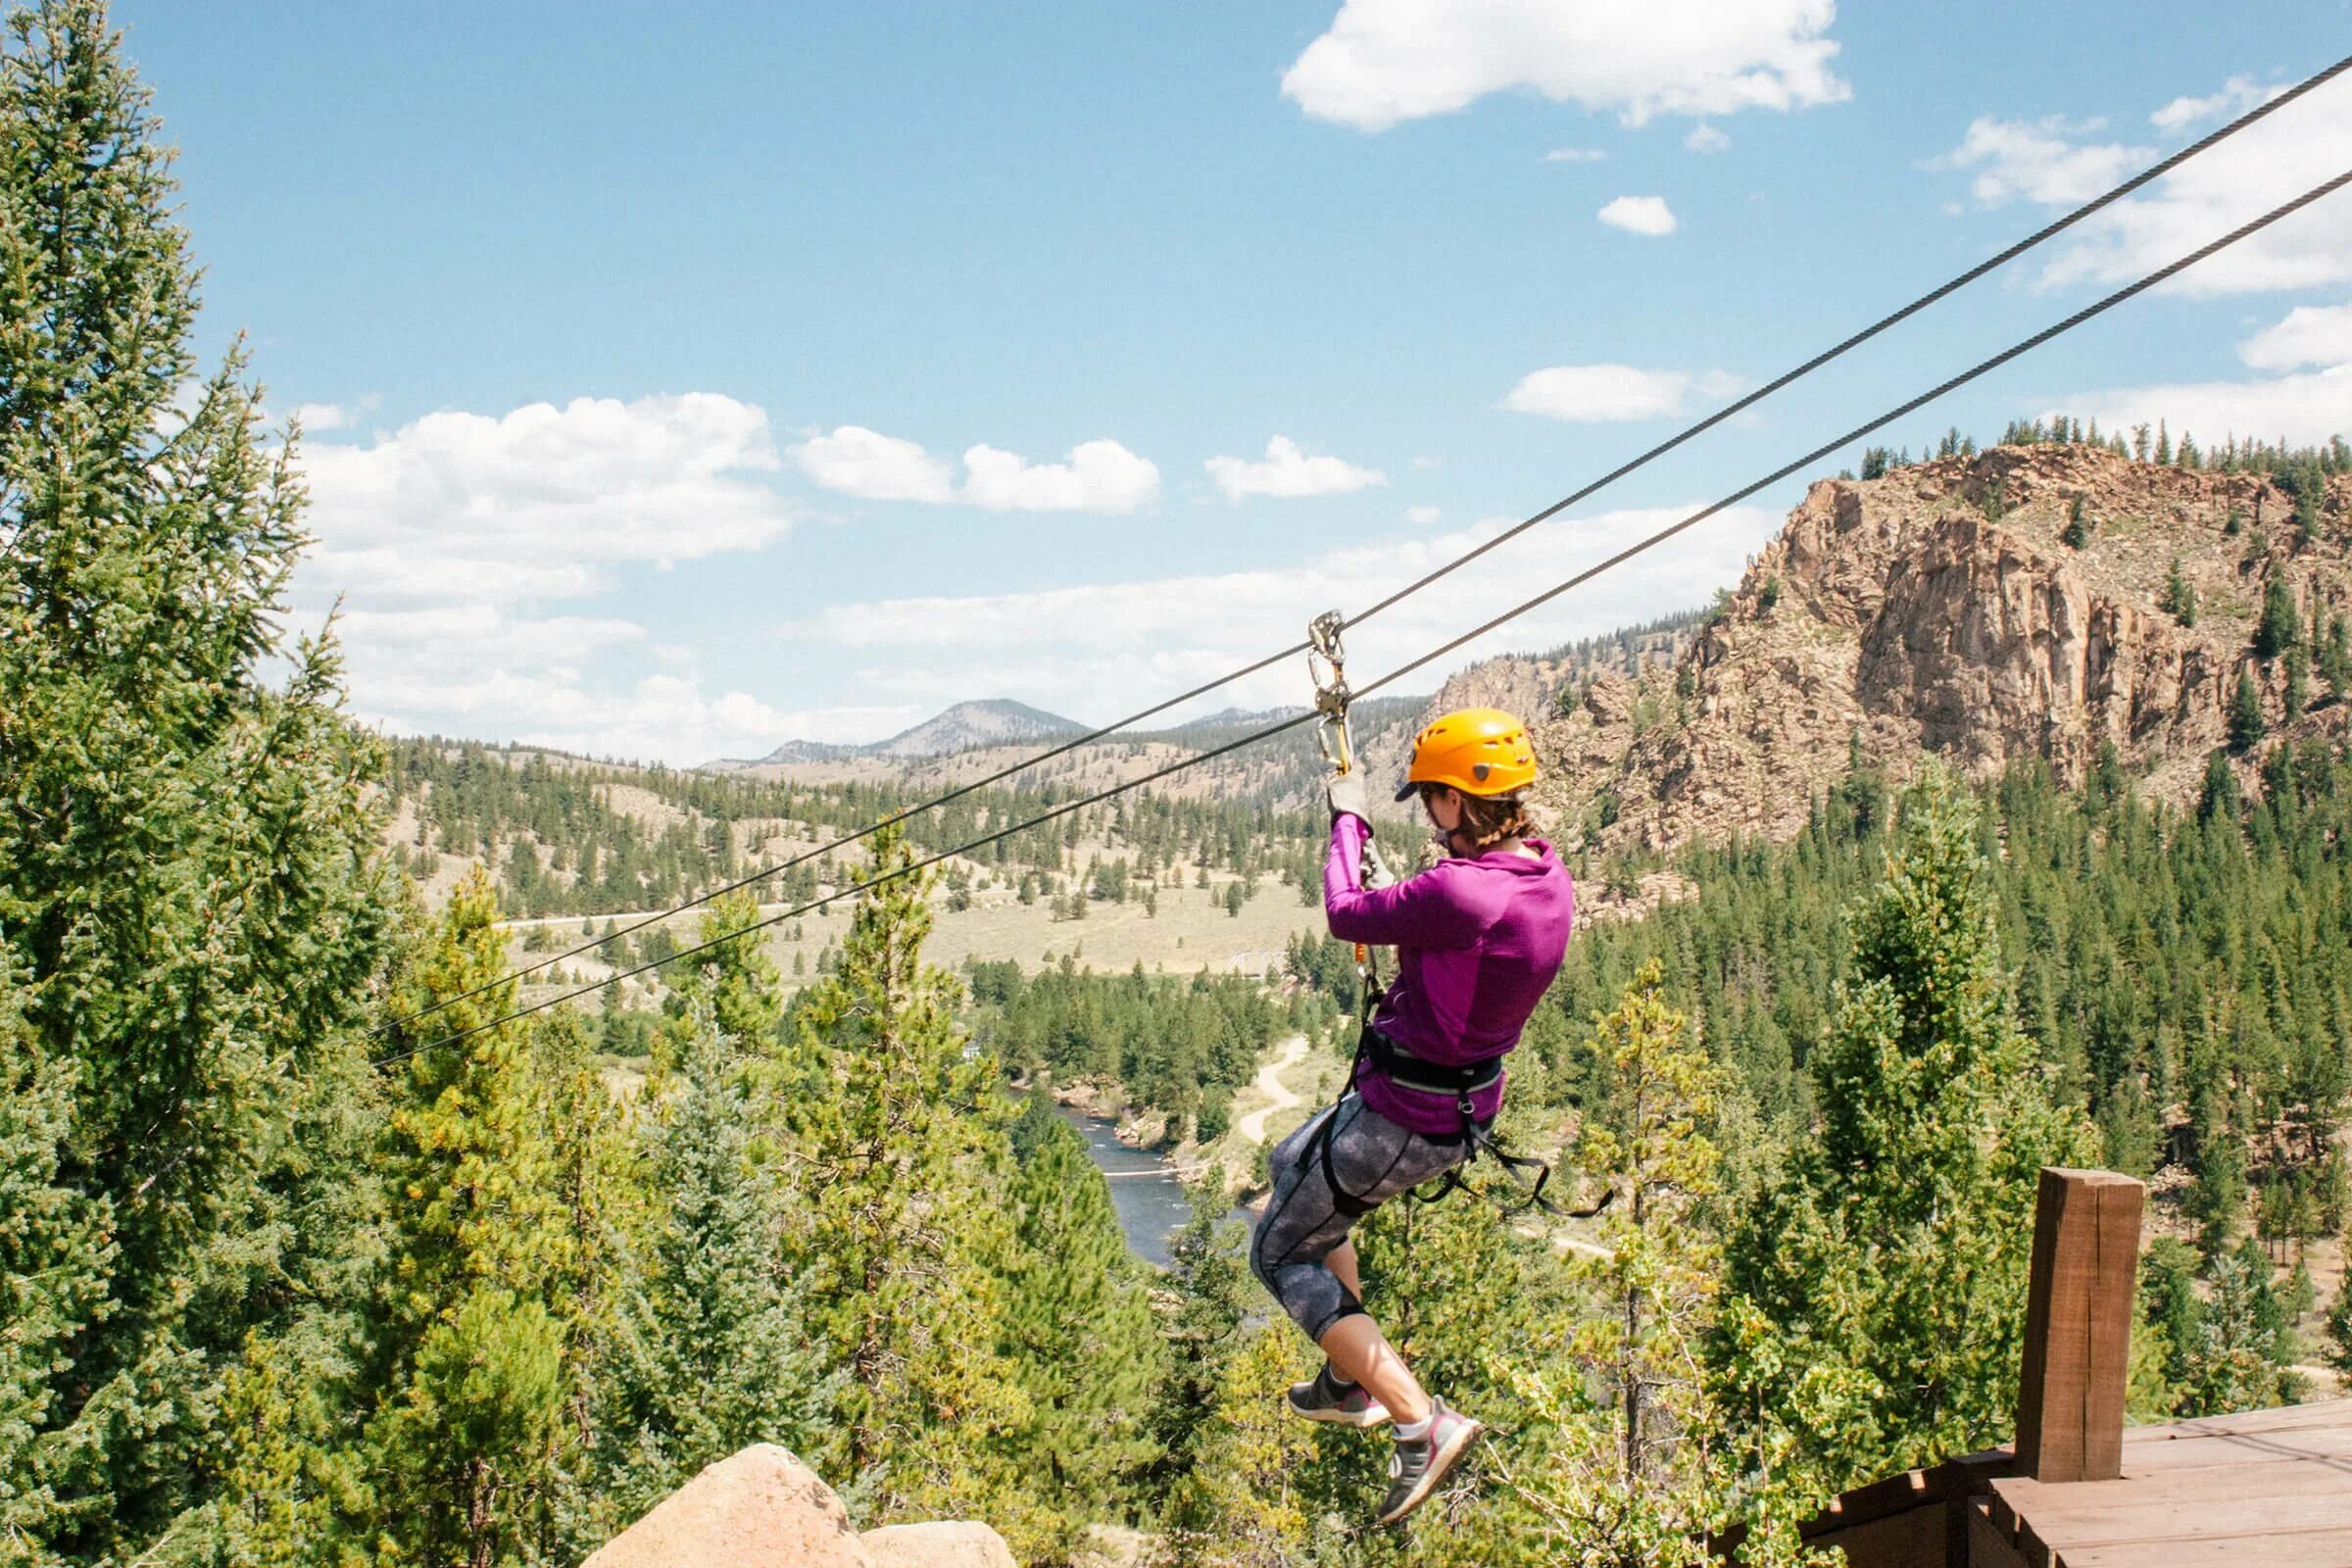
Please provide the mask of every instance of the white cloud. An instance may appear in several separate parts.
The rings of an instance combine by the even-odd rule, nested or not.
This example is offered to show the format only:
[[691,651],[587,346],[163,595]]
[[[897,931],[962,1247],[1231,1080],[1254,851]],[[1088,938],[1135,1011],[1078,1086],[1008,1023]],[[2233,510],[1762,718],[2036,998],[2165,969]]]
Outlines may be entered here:
[[429,415],[367,445],[305,441],[298,458],[312,492],[307,521],[320,541],[300,578],[319,597],[347,589],[358,603],[397,598],[435,603],[574,596],[603,589],[615,563],[668,564],[721,552],[759,548],[784,535],[794,514],[789,504],[765,484],[743,476],[777,467],[763,411],[718,394],[638,399],[576,399],[561,409],[541,402],[497,417],[454,411]]
[[2220,92],[2205,98],[2179,96],[2150,115],[2150,123],[2159,130],[2177,130],[2205,120],[2239,115],[2284,90],[2280,87],[2259,87],[2246,75],[2234,75],[2228,80]]
[[2330,366],[2352,364],[2352,305],[2328,307],[2303,306],[2293,310],[2281,320],[2239,345],[2239,357],[2249,367],[2262,369],[2290,369],[2306,366]]
[[1602,207],[1595,216],[1604,224],[1646,236],[1657,237],[1673,233],[1679,224],[1662,197],[1650,196],[1620,196]]
[[2093,392],[2068,401],[2068,409],[2087,409],[2105,429],[2120,430],[2140,422],[2166,421],[2175,438],[2189,431],[2205,446],[2217,445],[2231,434],[2270,441],[2281,438],[2293,444],[2320,443],[2336,434],[2352,435],[2352,365],[2335,365],[2320,370],[2262,380],[2166,384]]
[[1203,466],[1230,501],[1253,495],[1280,498],[1315,497],[1349,493],[1388,482],[1378,469],[1356,466],[1332,456],[1309,456],[1288,437],[1277,434],[1268,441],[1265,460],[1256,462],[1223,456],[1208,458]]
[[705,693],[688,655],[659,646],[636,620],[609,613],[540,613],[530,603],[605,594],[620,584],[623,567],[760,549],[787,534],[794,512],[760,476],[777,466],[763,411],[721,395],[638,399],[577,399],[561,408],[538,403],[496,417],[453,411],[431,415],[365,444],[306,440],[298,456],[313,497],[306,519],[319,543],[298,570],[293,593],[297,620],[314,626],[336,594],[348,596],[340,626],[353,711],[390,730],[516,738],[590,753],[694,762],[775,730],[775,712],[742,692]]
[[1063,464],[1032,464],[1018,455],[983,445],[973,446],[963,455],[967,475],[961,498],[986,509],[998,511],[1078,511],[1098,513],[1130,513],[1152,500],[1158,491],[1157,466],[1109,439],[1079,443]]
[[1063,464],[1031,464],[1021,456],[979,443],[963,453],[964,482],[956,487],[951,463],[928,454],[920,444],[858,426],[842,426],[791,448],[792,459],[812,481],[829,490],[870,499],[913,501],[934,504],[960,502],[994,511],[1075,511],[1126,514],[1151,501],[1158,490],[1157,466],[1110,439],[1078,444]]
[[1710,154],[1727,150],[1732,144],[1729,135],[1712,124],[1702,122],[1691,129],[1686,136],[1683,144],[1687,150],[1703,154]]
[[292,413],[292,417],[301,424],[306,433],[314,433],[345,427],[351,422],[353,411],[341,405],[330,403],[306,403],[297,406]]
[[1607,154],[1601,149],[1576,147],[1562,147],[1544,153],[1543,161],[1548,163],[1595,163],[1605,160]]
[[919,444],[854,425],[844,425],[793,447],[789,453],[802,471],[824,489],[870,499],[944,502],[953,496],[953,475],[949,464],[929,456]]
[[2240,358],[2255,368],[2290,369],[2310,365],[2314,370],[2257,379],[2178,383],[2115,389],[2079,395],[2065,405],[2070,410],[2085,410],[2106,428],[2122,431],[2136,423],[2166,421],[2175,437],[2191,432],[2209,449],[2234,436],[2316,445],[2337,435],[2352,435],[2352,307],[2303,307],[2239,345]]
[[1282,92],[1310,116],[1373,132],[1406,121],[1457,111],[1489,93],[1523,88],[1593,111],[1613,111],[1634,125],[1659,114],[1721,115],[1751,108],[1789,110],[1841,101],[1850,91],[1829,69],[1839,46],[1826,35],[1835,14],[1834,0],[1661,0],[1565,5],[1555,0],[1347,0],[1327,30],[1308,45],[1283,77]]
[[1970,191],[1983,206],[1995,209],[2019,198],[2045,205],[2075,205],[2111,188],[2131,172],[2156,160],[2155,148],[2122,144],[2078,144],[2066,138],[2097,129],[2097,122],[2073,123],[2058,116],[2036,122],[2005,121],[1983,117],[1973,122],[1958,148],[1927,163],[1930,169],[1975,170]]
[[1442,519],[1442,510],[1434,506],[1415,506],[1407,509],[1405,515],[1408,522],[1421,526],[1433,525]]
[[[1134,708],[1138,697],[1199,682],[1297,639],[1308,613],[1333,606],[1362,606],[1502,529],[1496,518],[1439,538],[1395,540],[1332,551],[1296,564],[1256,570],[1081,585],[1005,595],[911,597],[830,607],[810,619],[779,628],[784,638],[871,649],[878,662],[862,677],[929,706],[981,691],[1004,691],[1070,715],[1105,715]],[[1659,508],[1549,522],[1348,633],[1349,669],[1359,686],[1552,581],[1562,579],[1688,514]],[[1493,652],[1547,646],[1706,601],[1716,587],[1733,581],[1779,521],[1763,510],[1741,508],[1698,525],[1676,541],[1406,678],[1401,691],[1433,691],[1446,672]],[[1300,676],[1286,664],[1201,700],[1202,709],[1300,702]]]
[[[2037,280],[2044,288],[2084,282],[2112,284],[2133,279],[2172,262],[2342,172],[2344,147],[2352,144],[2352,90],[2339,83],[2316,91],[2167,173],[2143,190],[2087,218],[2043,267]],[[2020,197],[2049,208],[2071,206],[2112,185],[2133,167],[2153,161],[2153,149],[2084,142],[2096,125],[1979,120],[1959,148],[1928,167],[1976,170],[1975,194],[1989,206]],[[2189,269],[2162,286],[2169,291],[2200,296],[2317,287],[2352,280],[2352,201],[2328,197]],[[2193,100],[2189,109],[2169,105],[2156,113],[2177,124],[2217,100]],[[2245,96],[2232,85],[2217,96],[2233,104]]]
[[1693,393],[1710,400],[1733,395],[1742,384],[1739,378],[1719,369],[1700,372],[1643,369],[1620,364],[1549,367],[1525,375],[1504,400],[1504,409],[1574,421],[1620,421],[1675,415],[1684,412],[1687,398]]

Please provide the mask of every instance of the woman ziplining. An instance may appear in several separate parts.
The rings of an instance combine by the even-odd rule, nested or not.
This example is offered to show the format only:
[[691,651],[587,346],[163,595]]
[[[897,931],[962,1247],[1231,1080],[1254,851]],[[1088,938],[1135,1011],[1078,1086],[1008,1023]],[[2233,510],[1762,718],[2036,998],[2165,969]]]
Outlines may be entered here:
[[[1446,858],[1425,872],[1381,888],[1362,885],[1371,834],[1364,782],[1342,745],[1328,792],[1333,817],[1324,879],[1325,909],[1334,938],[1397,949],[1398,975],[1368,1012],[1348,1082],[1338,1102],[1286,1138],[1269,1159],[1275,1185],[1251,1239],[1251,1270],[1327,1358],[1316,1377],[1288,1391],[1288,1408],[1302,1418],[1364,1428],[1394,1422],[1391,1484],[1375,1523],[1396,1524],[1423,1504],[1486,1429],[1426,1392],[1363,1306],[1357,1257],[1348,1234],[1359,1217],[1398,1195],[1456,1171],[1484,1149],[1504,1093],[1503,1058],[1558,972],[1574,919],[1574,882],[1547,843],[1531,835],[1521,797],[1538,773],[1532,746],[1518,719],[1493,709],[1448,712],[1418,734],[1399,803],[1417,795]],[[1335,679],[1338,700],[1325,706],[1344,724],[1346,687]]]

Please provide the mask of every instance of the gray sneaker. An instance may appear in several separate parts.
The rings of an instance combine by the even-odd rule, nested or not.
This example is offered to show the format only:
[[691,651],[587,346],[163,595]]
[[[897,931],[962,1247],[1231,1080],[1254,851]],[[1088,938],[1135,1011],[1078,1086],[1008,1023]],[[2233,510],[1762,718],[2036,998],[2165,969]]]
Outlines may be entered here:
[[1383,1527],[1400,1522],[1433,1495],[1446,1475],[1486,1430],[1482,1424],[1446,1406],[1442,1399],[1433,1399],[1434,1418],[1428,1434],[1418,1442],[1396,1439],[1390,1468],[1391,1486],[1375,1522]]
[[1390,1419],[1388,1410],[1359,1384],[1341,1384],[1335,1380],[1328,1361],[1312,1380],[1289,1387],[1287,1404],[1292,1413],[1306,1419],[1359,1428],[1374,1427]]

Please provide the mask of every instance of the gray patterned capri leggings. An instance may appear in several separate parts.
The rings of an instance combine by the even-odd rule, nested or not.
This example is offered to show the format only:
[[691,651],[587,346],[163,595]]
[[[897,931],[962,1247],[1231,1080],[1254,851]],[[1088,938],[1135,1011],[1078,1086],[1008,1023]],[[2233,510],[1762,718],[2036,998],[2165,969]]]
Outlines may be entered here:
[[[1375,1206],[1462,1163],[1474,1147],[1460,1135],[1435,1138],[1403,1129],[1364,1103],[1352,1090],[1285,1139],[1268,1158],[1274,1186],[1252,1235],[1250,1269],[1309,1339],[1318,1342],[1341,1318],[1363,1311],[1360,1302],[1326,1265],[1328,1254],[1346,1241],[1355,1219]],[[1331,1128],[1327,1161],[1315,1146],[1327,1121]]]

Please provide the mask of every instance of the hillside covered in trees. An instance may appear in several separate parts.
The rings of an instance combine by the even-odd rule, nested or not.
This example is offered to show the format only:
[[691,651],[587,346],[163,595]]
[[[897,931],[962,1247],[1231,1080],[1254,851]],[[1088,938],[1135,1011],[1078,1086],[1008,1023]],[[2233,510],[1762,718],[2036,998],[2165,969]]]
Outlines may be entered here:
[[[1974,787],[1926,762],[1899,784],[1867,754],[1810,801],[1798,833],[1592,858],[1595,884],[1674,868],[1699,896],[1584,932],[1519,1060],[1507,1135],[1560,1152],[1562,1186],[1625,1199],[1578,1237],[1474,1200],[1382,1208],[1361,1238],[1371,1304],[1428,1379],[1501,1434],[1487,1463],[1403,1535],[1348,1527],[1382,1478],[1379,1446],[1289,1419],[1278,1401],[1310,1353],[1249,1286],[1224,1192],[1206,1191],[1164,1274],[1133,1259],[1082,1142],[1026,1077],[1116,1075],[1205,1131],[1270,1033],[1336,1029],[1348,964],[1327,944],[1294,944],[1295,986],[926,957],[938,909],[981,890],[1111,906],[1184,867],[1295,874],[1271,846],[1321,827],[1228,801],[1132,800],[987,864],[909,871],[932,827],[880,833],[806,886],[899,873],[855,899],[821,970],[793,985],[754,941],[748,890],[703,907],[614,1060],[608,1018],[571,1005],[519,1014],[503,901],[654,902],[911,798],[846,784],[635,774],[370,736],[346,715],[334,637],[287,634],[283,587],[307,542],[292,455],[241,359],[194,360],[195,266],[148,102],[96,0],[49,0],[15,13],[0,64],[0,1565],[574,1564],[701,1466],[755,1441],[783,1443],[838,1484],[859,1525],[958,1515],[995,1525],[1029,1568],[1086,1564],[1518,1568],[1593,1556],[1695,1565],[1736,1526],[1743,1562],[1802,1562],[1790,1528],[1839,1487],[1996,1441],[2010,1417],[2035,1167],[2054,1160],[2180,1170],[2146,1272],[2134,1395],[2143,1413],[2229,1409],[2291,1396],[2300,1356],[2352,1367],[2352,1303],[2336,1298],[2332,1344],[2297,1344],[2295,1262],[2339,1253],[2346,1197],[2338,1134],[2352,1033],[2352,760],[2324,719],[2340,691],[2273,706],[2336,644],[2300,602],[2252,613],[2254,708],[2175,805],[2120,747],[2063,784],[2032,765]],[[966,827],[1011,808],[975,795]]]

